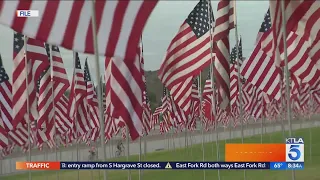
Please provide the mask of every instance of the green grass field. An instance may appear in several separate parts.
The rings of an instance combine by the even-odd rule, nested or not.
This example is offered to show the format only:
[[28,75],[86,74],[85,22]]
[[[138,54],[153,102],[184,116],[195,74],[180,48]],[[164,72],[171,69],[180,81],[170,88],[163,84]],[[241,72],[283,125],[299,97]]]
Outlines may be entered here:
[[[304,137],[305,145],[305,170],[296,171],[296,179],[299,180],[303,179],[314,180],[320,180],[320,128],[311,128],[312,136],[312,157],[310,157],[310,142],[309,129],[299,130],[294,132],[294,137]],[[201,145],[195,145],[186,149],[179,149],[168,151],[149,153],[142,161],[202,161],[202,150]],[[203,170],[148,170],[143,172],[142,180],[171,180],[175,179],[188,180],[199,180],[203,179],[204,174]],[[248,170],[246,172],[247,180],[287,180],[291,179],[291,171]],[[238,180],[243,179],[244,171],[242,170],[220,170],[220,175],[222,180]],[[90,179],[96,180],[103,179],[103,173],[98,171],[83,170],[79,172],[80,176],[80,180],[92,180]],[[32,173],[32,180],[57,180],[57,173],[52,171],[50,172],[36,172]],[[215,142],[205,144],[205,161],[217,161],[216,154],[216,150]],[[127,180],[128,170],[111,170],[106,172],[108,173],[108,180]],[[263,143],[283,143],[284,141],[281,131],[277,133],[267,134],[263,136]],[[77,180],[78,175],[78,171],[60,171],[60,180]],[[28,173],[13,176],[1,177],[1,180],[28,180]],[[218,170],[206,170],[205,173],[206,179],[217,179]],[[245,143],[260,143],[260,135],[245,138]],[[224,147],[225,141],[220,141],[220,150],[221,154],[220,161],[224,161]],[[131,170],[132,180],[138,180],[138,170]],[[227,140],[227,143],[240,143],[241,139],[234,139],[232,140]],[[138,161],[138,156],[130,156],[130,161]],[[125,158],[117,159],[116,160],[121,161],[125,161]]]

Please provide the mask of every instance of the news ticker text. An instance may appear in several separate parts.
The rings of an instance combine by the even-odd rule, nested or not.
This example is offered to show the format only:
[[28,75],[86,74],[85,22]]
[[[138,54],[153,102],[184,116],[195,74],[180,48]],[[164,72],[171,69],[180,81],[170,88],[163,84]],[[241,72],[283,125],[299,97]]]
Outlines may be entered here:
[[176,170],[195,169],[193,170],[208,169],[237,170],[241,169],[254,170],[258,169],[281,170],[287,170],[291,169],[296,170],[304,170],[304,162],[16,162],[16,169],[21,170],[78,170],[103,170],[101,169],[117,170],[138,169],[149,170],[172,169]]

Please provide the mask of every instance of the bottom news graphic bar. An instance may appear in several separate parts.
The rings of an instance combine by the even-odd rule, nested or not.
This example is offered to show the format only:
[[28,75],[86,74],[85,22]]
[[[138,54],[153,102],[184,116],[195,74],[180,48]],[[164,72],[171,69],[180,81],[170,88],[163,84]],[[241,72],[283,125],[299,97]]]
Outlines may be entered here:
[[276,162],[16,162],[16,169],[19,170],[100,170],[104,169],[115,170],[140,169],[150,170],[165,169],[183,170],[188,169],[216,169],[233,170],[246,169],[251,170],[260,169],[283,170],[291,169],[300,170],[304,169],[304,163],[298,163]]

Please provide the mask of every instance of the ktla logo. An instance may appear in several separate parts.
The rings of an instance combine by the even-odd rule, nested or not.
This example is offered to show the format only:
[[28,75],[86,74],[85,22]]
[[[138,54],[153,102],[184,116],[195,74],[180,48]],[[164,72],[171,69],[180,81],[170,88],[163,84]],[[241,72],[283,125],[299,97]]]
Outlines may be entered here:
[[303,138],[287,138],[286,141],[286,162],[304,162],[304,143]]

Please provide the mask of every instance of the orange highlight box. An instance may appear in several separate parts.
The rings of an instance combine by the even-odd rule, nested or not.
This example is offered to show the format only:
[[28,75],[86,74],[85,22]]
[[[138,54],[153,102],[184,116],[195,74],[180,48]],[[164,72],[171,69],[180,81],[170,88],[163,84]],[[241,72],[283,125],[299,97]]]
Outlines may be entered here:
[[228,162],[285,162],[286,160],[286,145],[284,144],[226,144],[225,147],[225,161]]
[[16,162],[16,169],[19,170],[59,170],[60,168],[60,162]]

